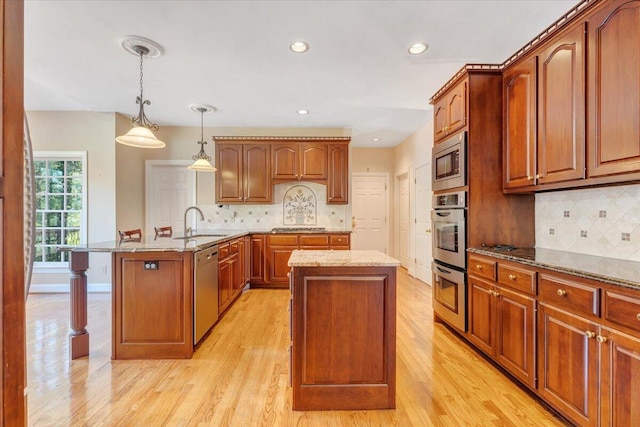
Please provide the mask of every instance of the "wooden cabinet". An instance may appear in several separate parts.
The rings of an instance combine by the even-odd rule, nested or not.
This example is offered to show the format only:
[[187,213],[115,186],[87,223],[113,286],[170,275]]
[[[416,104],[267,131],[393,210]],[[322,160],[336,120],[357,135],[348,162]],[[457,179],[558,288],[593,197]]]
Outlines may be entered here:
[[469,298],[469,325],[468,338],[478,348],[490,356],[513,375],[532,389],[536,389],[535,312],[536,308],[535,287],[527,287],[527,283],[535,282],[535,272],[527,270],[509,263],[500,261],[498,268],[498,281],[490,281],[495,279],[496,261],[491,259],[470,254],[469,259],[470,268],[468,280]]
[[330,144],[328,147],[328,160],[327,183],[327,204],[348,204],[349,173],[349,148],[348,144]]
[[[640,172],[640,127],[637,122],[640,112],[640,1],[615,0],[591,16],[588,20],[589,61],[588,76],[589,101],[588,134],[588,176],[593,177]],[[623,176],[617,180],[628,179]]]
[[191,358],[193,350],[193,252],[113,252],[114,275],[113,280],[112,359]]
[[395,408],[396,382],[396,339],[395,334],[396,312],[396,267],[381,266],[301,267],[292,268],[291,358],[292,402],[293,410],[358,410]]
[[257,235],[253,234],[251,237],[251,256],[249,272],[250,276],[250,281],[252,286],[263,284],[266,279],[265,274],[266,276],[266,235]]
[[538,68],[537,160],[536,183],[542,185],[549,183],[581,179],[585,178],[585,76],[586,60],[585,25],[581,24],[559,37],[547,46],[538,55]]
[[325,181],[327,178],[327,156],[328,148],[326,144],[316,143],[288,143],[284,144],[272,144],[272,179],[277,181],[307,180],[312,181]]
[[[346,250],[350,249],[350,234],[346,233],[286,233],[282,234],[271,234],[263,235],[265,243],[265,257],[264,262],[265,280],[251,280],[251,287],[285,288],[289,286],[288,274],[290,270],[288,262],[292,252],[297,249],[316,250],[326,250],[330,249],[339,250]],[[255,259],[251,262],[257,272],[261,266]],[[257,241],[253,243],[256,247],[253,253],[258,252],[262,242]]]
[[241,237],[219,245],[219,250],[218,254],[219,258],[218,287],[219,285],[219,313],[221,314],[230,307],[233,302],[240,294],[245,285],[246,253],[245,238]]
[[270,172],[270,144],[230,144],[216,143],[216,203],[271,203],[272,196],[271,192],[272,188]]
[[467,124],[467,93],[467,80],[465,79],[458,83],[449,90],[447,94],[434,104],[434,141],[437,142],[459,130]]

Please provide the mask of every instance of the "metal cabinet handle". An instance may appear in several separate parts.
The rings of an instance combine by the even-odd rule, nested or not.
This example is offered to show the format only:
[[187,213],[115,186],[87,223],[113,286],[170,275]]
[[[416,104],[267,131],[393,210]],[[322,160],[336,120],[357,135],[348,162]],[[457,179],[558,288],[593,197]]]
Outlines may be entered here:
[[599,343],[606,343],[608,341],[607,337],[600,335],[599,334],[596,338]]
[[518,276],[512,275],[514,274],[509,274],[508,278],[511,280],[515,281],[517,277]]
[[591,331],[585,331],[585,336],[590,339],[595,337],[596,336],[595,332]]
[[557,295],[563,297],[567,295],[567,291],[563,289],[558,289],[557,291]]
[[483,268],[483,266],[479,264],[476,264],[476,268],[479,270],[482,270]]
[[637,320],[640,321],[640,314],[639,312],[636,316]]

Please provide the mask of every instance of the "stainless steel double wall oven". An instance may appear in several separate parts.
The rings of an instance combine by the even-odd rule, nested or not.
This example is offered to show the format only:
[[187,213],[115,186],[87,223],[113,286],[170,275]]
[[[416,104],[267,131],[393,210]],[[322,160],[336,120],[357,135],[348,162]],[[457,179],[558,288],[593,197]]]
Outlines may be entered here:
[[[466,301],[467,294],[466,285],[466,267],[467,231],[466,224],[467,208],[466,179],[466,132],[462,132],[435,146],[433,152],[433,188],[436,193],[433,197],[433,210],[431,214],[433,233],[433,301],[434,313],[451,325],[462,331],[467,330]],[[449,192],[438,192],[442,190],[458,190]]]

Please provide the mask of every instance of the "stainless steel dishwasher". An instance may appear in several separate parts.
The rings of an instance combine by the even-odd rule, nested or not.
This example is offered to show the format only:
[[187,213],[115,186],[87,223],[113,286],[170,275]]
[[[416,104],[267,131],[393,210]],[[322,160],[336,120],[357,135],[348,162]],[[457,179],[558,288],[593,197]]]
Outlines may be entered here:
[[194,254],[195,267],[194,276],[194,291],[193,295],[194,301],[194,311],[193,316],[194,328],[194,345],[197,344],[218,319],[219,314],[218,289],[218,245],[199,251]]

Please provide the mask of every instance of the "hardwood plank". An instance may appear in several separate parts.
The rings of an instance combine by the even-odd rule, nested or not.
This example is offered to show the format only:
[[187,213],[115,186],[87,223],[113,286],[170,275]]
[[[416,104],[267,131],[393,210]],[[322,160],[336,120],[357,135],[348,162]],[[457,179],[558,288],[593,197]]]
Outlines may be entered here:
[[549,426],[565,425],[441,324],[434,324],[431,303],[431,287],[406,275],[405,269],[399,269],[397,301],[397,389],[395,410],[360,411],[291,411],[292,395],[289,385],[289,290],[253,289],[245,291],[198,347],[191,360],[111,361],[111,307],[109,294],[89,294],[89,325],[92,331],[91,357],[72,361],[68,360],[68,295],[30,295],[27,307],[29,410],[29,424],[36,426],[82,425],[265,426],[342,426],[347,425],[456,426],[460,425]]

